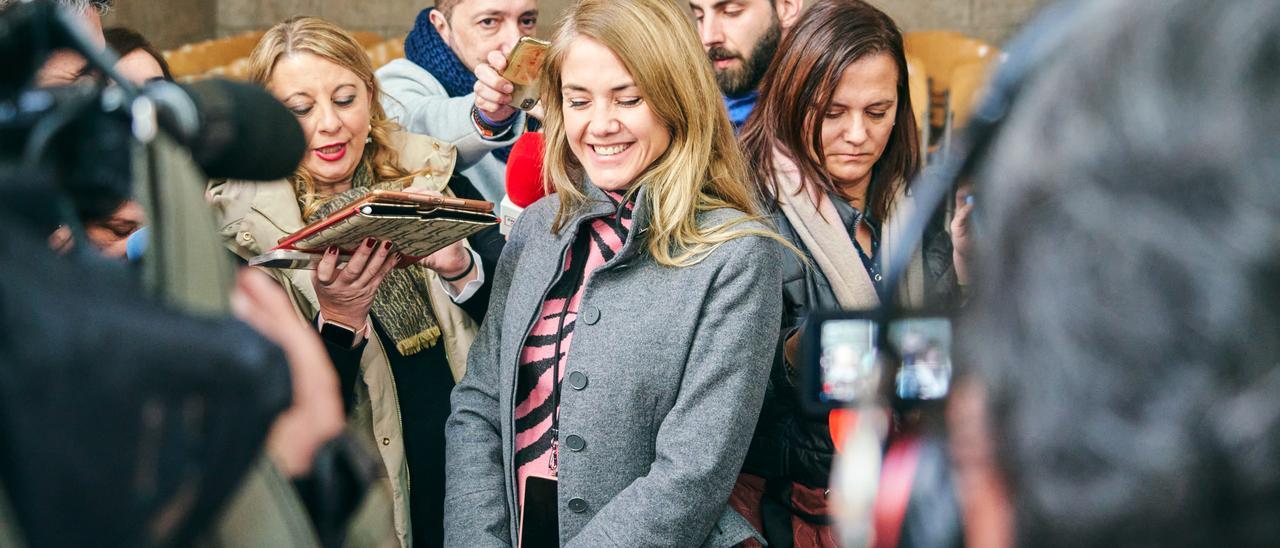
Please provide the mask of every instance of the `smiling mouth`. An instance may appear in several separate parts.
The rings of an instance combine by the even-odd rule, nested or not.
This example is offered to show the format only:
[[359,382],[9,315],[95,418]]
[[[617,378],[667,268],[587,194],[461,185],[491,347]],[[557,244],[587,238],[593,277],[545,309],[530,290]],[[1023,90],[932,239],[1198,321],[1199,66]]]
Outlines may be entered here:
[[314,149],[315,156],[326,162],[335,162],[341,160],[345,155],[347,147],[347,143],[338,143]]
[[593,150],[597,155],[606,157],[609,156],[613,156],[622,153],[632,145],[628,143],[626,144],[621,144],[604,146],[600,145],[592,145]]

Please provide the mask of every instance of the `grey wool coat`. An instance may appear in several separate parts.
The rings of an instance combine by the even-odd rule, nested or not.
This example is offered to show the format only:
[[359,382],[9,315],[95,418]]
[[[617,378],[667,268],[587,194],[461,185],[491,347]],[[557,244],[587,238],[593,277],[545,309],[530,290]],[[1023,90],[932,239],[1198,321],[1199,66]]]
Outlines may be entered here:
[[[632,236],[618,255],[594,272],[585,287],[563,378],[579,372],[587,382],[565,383],[561,393],[558,505],[560,542],[567,546],[731,546],[757,534],[727,503],[761,409],[781,316],[781,247],[771,239],[751,236],[729,240],[693,267],[660,267],[644,249],[648,209],[642,188],[633,213]],[[467,373],[452,393],[452,413],[447,422],[445,536],[446,546],[513,546],[516,542],[518,510],[514,466],[514,397],[520,353],[545,296],[562,269],[564,256],[582,222],[615,211],[602,192],[589,183],[583,186],[593,201],[569,221],[557,236],[550,227],[560,203],[554,194],[529,207],[518,220],[497,268],[491,306],[469,356]],[[722,209],[703,213],[700,222],[718,224],[743,213]],[[582,437],[586,447],[572,452],[563,441],[570,435]]]

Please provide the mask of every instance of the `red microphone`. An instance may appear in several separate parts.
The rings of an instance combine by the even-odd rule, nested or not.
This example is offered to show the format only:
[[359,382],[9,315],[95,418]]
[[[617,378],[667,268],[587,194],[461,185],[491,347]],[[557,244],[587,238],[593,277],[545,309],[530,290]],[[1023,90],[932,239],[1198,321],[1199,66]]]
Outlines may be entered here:
[[543,134],[538,132],[526,132],[516,140],[507,159],[506,182],[506,195],[502,201],[500,209],[501,217],[500,232],[505,235],[509,233],[519,215],[523,212],[524,208],[545,196],[548,192],[544,185],[542,175],[542,163],[544,148]]

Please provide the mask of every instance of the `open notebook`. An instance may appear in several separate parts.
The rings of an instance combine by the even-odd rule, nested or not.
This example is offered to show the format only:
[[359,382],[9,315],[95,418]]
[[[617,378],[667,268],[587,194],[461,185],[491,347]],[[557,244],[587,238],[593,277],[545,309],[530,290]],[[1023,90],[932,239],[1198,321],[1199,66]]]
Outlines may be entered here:
[[393,250],[406,256],[405,265],[498,223],[491,202],[375,189],[360,200],[281,239],[271,251],[250,260],[249,265],[280,268],[314,268],[329,246],[338,246],[344,261],[368,237],[394,242]]

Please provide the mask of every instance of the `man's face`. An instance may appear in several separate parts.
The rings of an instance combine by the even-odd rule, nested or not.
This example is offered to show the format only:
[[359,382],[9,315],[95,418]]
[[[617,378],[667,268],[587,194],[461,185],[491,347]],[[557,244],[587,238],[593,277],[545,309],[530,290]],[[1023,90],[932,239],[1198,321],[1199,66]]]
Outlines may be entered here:
[[501,51],[504,56],[509,54],[521,37],[533,35],[536,28],[538,12],[536,0],[463,0],[454,6],[448,18],[439,12],[432,12],[431,20],[442,38],[446,42],[468,69],[474,72],[477,66],[486,62],[487,55],[493,51]]
[[[71,84],[84,75],[87,61],[79,54],[69,50],[58,50],[47,60],[45,64],[37,73],[36,83],[37,87],[50,87]],[[100,47],[105,47],[105,40],[99,13],[91,7],[84,12],[79,20],[83,23],[82,28],[96,45]]]
[[696,20],[702,44],[713,64],[718,84],[724,94],[731,96],[740,96],[755,89],[759,84],[777,48],[783,30],[772,0],[691,0],[690,5]]

